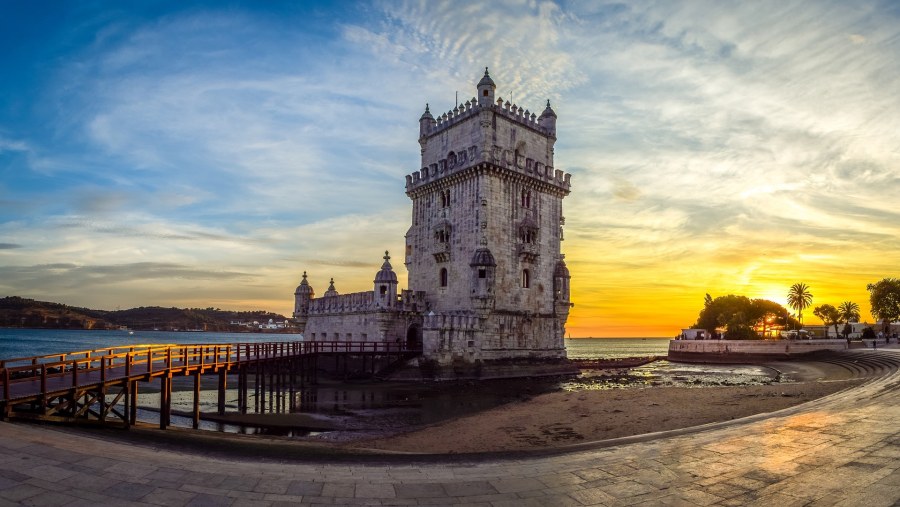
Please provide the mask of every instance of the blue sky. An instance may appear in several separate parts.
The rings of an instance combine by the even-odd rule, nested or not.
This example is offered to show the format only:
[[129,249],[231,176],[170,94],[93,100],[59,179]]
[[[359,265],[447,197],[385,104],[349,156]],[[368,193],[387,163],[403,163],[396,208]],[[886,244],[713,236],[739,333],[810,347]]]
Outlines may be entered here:
[[534,111],[550,98],[559,117],[556,166],[573,174],[573,193],[566,201],[566,254],[574,275],[573,335],[670,335],[694,320],[705,293],[737,293],[780,300],[796,280],[810,284],[818,304],[854,300],[866,307],[865,283],[898,274],[900,219],[900,4],[893,2],[363,2],[316,3],[200,2],[8,2],[0,7],[0,293],[100,308],[164,305],[290,311],[292,291],[304,269],[320,293],[333,275],[341,293],[368,289],[384,248],[400,253],[410,214],[403,176],[418,168],[417,120],[427,101],[436,113],[472,96],[484,66],[489,65],[500,95]]

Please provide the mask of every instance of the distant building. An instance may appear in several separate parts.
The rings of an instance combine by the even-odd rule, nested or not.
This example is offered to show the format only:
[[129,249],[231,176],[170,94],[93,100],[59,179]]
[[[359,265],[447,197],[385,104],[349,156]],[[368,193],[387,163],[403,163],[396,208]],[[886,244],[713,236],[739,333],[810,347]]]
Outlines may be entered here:
[[406,193],[412,201],[412,223],[406,235],[405,262],[410,290],[400,290],[387,251],[380,270],[374,275],[372,291],[340,295],[332,281],[322,297],[316,298],[305,271],[295,294],[294,317],[306,340],[404,342],[414,347],[422,346],[424,356],[442,364],[516,358],[565,358],[565,329],[570,307],[570,274],[561,251],[565,221],[561,201],[570,193],[570,175],[553,167],[557,115],[548,103],[540,115],[495,97],[496,86],[486,70],[478,84],[476,97],[435,118],[427,106],[419,121],[422,168],[406,177]]

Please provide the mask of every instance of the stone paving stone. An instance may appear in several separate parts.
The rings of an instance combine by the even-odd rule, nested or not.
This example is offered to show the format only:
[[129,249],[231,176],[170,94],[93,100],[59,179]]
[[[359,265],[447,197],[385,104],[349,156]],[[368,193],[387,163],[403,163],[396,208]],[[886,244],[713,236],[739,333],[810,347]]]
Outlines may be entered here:
[[554,495],[545,497],[493,502],[491,503],[492,507],[545,507],[549,506],[560,507],[582,507],[584,504],[566,495]]
[[103,494],[108,496],[126,500],[132,500],[136,501],[149,494],[157,488],[151,486],[126,482],[119,483],[113,484],[103,490]]
[[[237,498],[231,505],[231,507],[270,507],[276,503],[264,500],[256,500]],[[296,505],[296,503],[292,503],[289,505]]]
[[404,506],[419,505],[419,502],[415,499],[406,499],[393,498],[389,499],[382,499],[381,501],[382,505],[389,506]]
[[266,494],[262,493],[255,492],[249,491],[239,491],[229,490],[224,492],[225,496],[236,499],[255,500],[261,500],[265,498]]
[[56,506],[63,505],[77,501],[79,498],[66,494],[53,491],[46,491],[22,500],[21,505],[40,507],[45,506]]
[[[182,484],[177,489],[188,492],[200,494],[215,495],[221,495],[228,496],[247,493],[249,492],[240,492],[225,490],[221,488],[210,487],[194,484]],[[263,496],[265,494],[256,492],[258,495]]]
[[491,480],[490,483],[498,493],[512,493],[529,491],[542,490],[544,489],[544,485],[532,479],[516,478],[504,479]]
[[608,472],[598,468],[591,468],[587,469],[577,470],[571,472],[576,475],[585,481],[593,481],[599,479],[607,479],[615,476]]
[[275,503],[275,502],[282,503],[286,502],[295,504],[303,502],[306,498],[306,497],[295,495],[273,494],[269,493],[264,495],[263,500]]
[[292,481],[288,479],[277,479],[261,478],[252,491],[263,493],[285,494]]
[[416,483],[412,484],[394,484],[395,493],[397,498],[436,498],[445,496],[445,492],[442,484],[438,483]]
[[140,499],[143,502],[157,505],[168,506],[184,506],[198,494],[195,493],[172,489],[157,488],[152,491]]
[[355,485],[351,483],[324,483],[321,495],[322,497],[345,498],[353,498],[355,494]]
[[29,484],[21,484],[8,488],[7,488],[0,492],[0,498],[13,501],[21,501],[27,498],[48,491],[45,489]]
[[640,495],[646,493],[657,491],[659,489],[654,487],[632,481],[626,481],[618,483],[600,487],[601,490],[610,495],[618,499],[620,499]]
[[14,480],[0,475],[0,491],[17,485],[23,481],[19,480]]
[[290,481],[286,490],[286,494],[300,496],[320,496],[323,488],[323,483],[319,483],[315,482],[294,480],[295,481]]
[[853,488],[842,492],[843,499],[834,505],[840,506],[863,505],[867,507],[893,506],[898,504],[898,497],[900,497],[900,492],[894,487],[885,485],[873,484],[868,486]]
[[443,490],[447,496],[456,497],[465,497],[495,494],[499,491],[487,481],[471,481],[469,482],[443,484]]
[[374,499],[391,498],[395,498],[396,496],[394,486],[390,484],[359,483],[355,485],[355,498],[370,498]]
[[679,491],[673,494],[673,496],[683,499],[693,505],[707,506],[712,505],[724,499],[720,497],[701,490],[694,489],[689,489],[685,491]]
[[122,466],[122,462],[114,459],[100,456],[90,456],[74,462],[70,465],[81,469],[106,470],[110,468],[117,468]]
[[260,480],[258,477],[248,476],[235,476],[229,475],[227,476],[221,476],[221,480],[217,483],[221,488],[233,491],[254,491]]
[[591,488],[573,492],[568,495],[578,502],[583,505],[613,504],[617,501],[615,497],[598,488]]
[[219,495],[202,494],[198,494],[187,503],[184,507],[229,507],[234,501],[234,499]]
[[125,477],[130,479],[143,478],[159,470],[159,468],[153,466],[130,463],[126,466],[118,465],[114,465],[104,470],[110,478],[118,477],[120,478]]

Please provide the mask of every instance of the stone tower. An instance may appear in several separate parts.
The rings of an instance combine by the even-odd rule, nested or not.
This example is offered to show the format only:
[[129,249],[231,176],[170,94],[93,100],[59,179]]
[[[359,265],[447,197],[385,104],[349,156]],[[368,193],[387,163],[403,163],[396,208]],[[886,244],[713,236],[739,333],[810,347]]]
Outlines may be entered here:
[[424,355],[441,363],[533,357],[544,358],[565,358],[564,335],[569,309],[569,274],[561,250],[564,220],[561,201],[570,192],[570,175],[554,169],[553,159],[557,116],[548,102],[540,116],[494,96],[496,87],[487,69],[476,87],[478,96],[435,118],[427,105],[420,121],[421,169],[406,177],[406,193],[413,201],[412,224],[406,236],[405,262],[409,273],[409,288],[426,293],[428,311],[423,318]]

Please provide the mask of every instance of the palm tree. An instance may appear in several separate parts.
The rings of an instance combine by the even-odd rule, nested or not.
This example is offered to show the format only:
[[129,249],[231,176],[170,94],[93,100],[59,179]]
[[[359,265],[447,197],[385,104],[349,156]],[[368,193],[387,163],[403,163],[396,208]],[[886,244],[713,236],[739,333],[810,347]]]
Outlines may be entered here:
[[802,311],[810,306],[813,296],[809,291],[809,287],[804,283],[795,283],[790,287],[787,300],[789,306],[798,311],[798,318],[802,328]]
[[850,322],[858,322],[860,315],[860,308],[858,304],[854,302],[849,301],[845,301],[839,305],[838,310],[840,312],[842,321],[849,323]]

